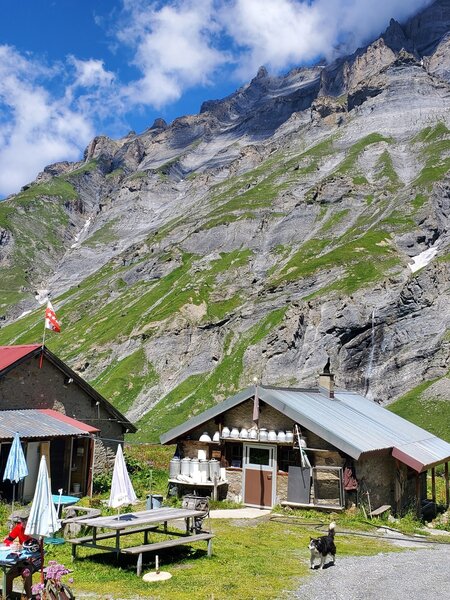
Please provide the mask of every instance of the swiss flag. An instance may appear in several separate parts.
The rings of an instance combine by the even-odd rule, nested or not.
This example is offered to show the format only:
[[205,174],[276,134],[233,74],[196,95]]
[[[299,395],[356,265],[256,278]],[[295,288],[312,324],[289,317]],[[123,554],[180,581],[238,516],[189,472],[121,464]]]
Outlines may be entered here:
[[48,299],[47,303],[47,307],[45,313],[45,328],[52,330],[59,333],[61,329],[51,302]]

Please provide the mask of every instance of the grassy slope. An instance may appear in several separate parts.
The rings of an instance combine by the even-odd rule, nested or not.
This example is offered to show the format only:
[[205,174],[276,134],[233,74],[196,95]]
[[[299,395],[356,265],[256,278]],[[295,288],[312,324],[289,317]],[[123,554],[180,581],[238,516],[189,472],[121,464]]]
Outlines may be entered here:
[[450,443],[450,402],[436,398],[425,398],[424,393],[435,381],[428,382],[424,382],[388,406],[389,410],[406,419],[427,430]]

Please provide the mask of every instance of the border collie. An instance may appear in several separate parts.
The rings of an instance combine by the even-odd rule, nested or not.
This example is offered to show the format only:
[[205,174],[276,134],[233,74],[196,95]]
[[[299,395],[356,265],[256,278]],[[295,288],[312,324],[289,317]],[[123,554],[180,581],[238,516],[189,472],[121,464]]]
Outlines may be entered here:
[[317,538],[310,538],[309,546],[308,547],[311,553],[310,562],[310,568],[314,570],[314,561],[316,557],[320,557],[320,564],[319,568],[323,569],[327,555],[331,555],[333,563],[335,563],[336,547],[334,541],[335,529],[336,525],[333,521],[329,526],[328,535]]

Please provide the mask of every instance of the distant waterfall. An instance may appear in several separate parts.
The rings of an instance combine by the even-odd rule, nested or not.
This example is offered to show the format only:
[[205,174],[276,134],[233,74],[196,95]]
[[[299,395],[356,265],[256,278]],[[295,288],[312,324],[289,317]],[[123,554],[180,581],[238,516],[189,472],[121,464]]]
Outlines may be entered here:
[[373,367],[373,363],[375,348],[375,309],[373,309],[371,317],[371,335],[370,350],[369,357],[365,373],[365,388],[364,395],[367,396],[369,390]]

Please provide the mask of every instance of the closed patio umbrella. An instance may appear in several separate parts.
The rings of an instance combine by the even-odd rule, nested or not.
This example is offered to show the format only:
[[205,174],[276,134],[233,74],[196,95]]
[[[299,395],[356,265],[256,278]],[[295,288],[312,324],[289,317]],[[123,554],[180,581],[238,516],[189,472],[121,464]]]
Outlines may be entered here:
[[121,445],[119,444],[117,449],[114,466],[112,480],[111,489],[108,506],[115,508],[118,508],[123,505],[133,504],[137,499],[126,466]]
[[12,511],[14,507],[15,491],[16,483],[20,482],[25,477],[28,475],[28,470],[19,435],[17,432],[14,436],[11,448],[8,457],[3,477],[3,481],[8,479],[13,483],[13,488]]
[[35,491],[25,531],[27,535],[40,538],[40,543],[42,563],[41,570],[41,581],[43,581],[43,538],[51,536],[60,529],[61,523],[58,519],[52,497],[51,486],[45,456],[42,455],[37,479]]

